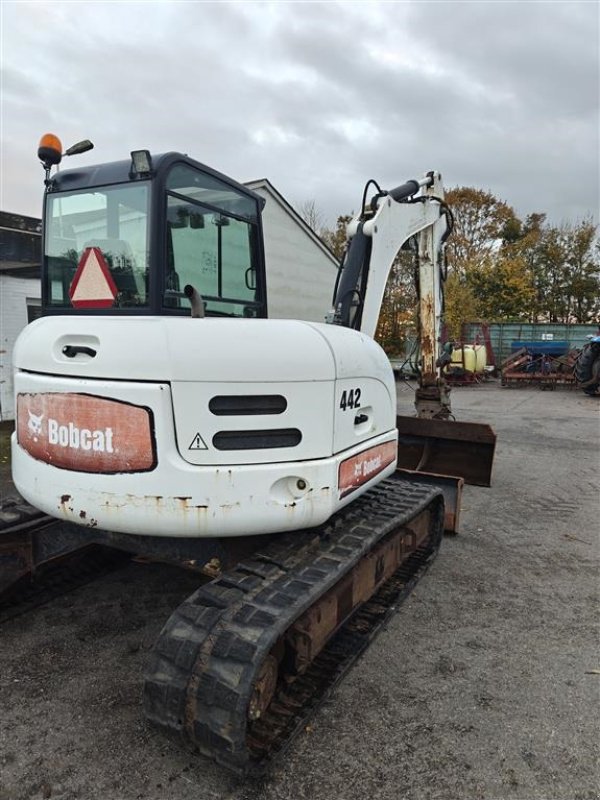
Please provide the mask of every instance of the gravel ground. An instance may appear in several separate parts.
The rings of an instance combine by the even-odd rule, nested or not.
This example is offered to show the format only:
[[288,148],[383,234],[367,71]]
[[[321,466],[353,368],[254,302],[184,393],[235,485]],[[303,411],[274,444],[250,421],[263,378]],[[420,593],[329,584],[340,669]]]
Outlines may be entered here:
[[[465,487],[461,535],[444,540],[441,554],[423,581],[286,755],[262,781],[240,782],[145,723],[140,707],[141,675],[153,642],[171,608],[192,591],[197,579],[167,566],[131,564],[2,627],[0,637],[0,800],[96,800],[177,800],[311,798],[422,800],[586,800],[600,797],[599,746],[600,655],[598,648],[598,401],[570,390],[504,389],[492,384],[453,391],[453,407],[459,419],[490,422],[499,436],[492,489]],[[399,385],[399,405],[410,413],[411,393]],[[5,464],[0,464],[4,490],[7,486]]]

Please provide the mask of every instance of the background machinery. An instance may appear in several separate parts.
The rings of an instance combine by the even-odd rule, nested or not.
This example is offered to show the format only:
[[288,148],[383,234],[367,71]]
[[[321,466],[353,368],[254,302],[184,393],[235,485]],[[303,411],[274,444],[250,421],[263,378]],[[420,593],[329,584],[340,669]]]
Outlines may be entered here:
[[578,385],[587,395],[592,396],[596,395],[600,388],[600,335],[588,337],[589,341],[585,344],[578,356],[574,370],[574,375]]
[[[25,534],[0,544],[0,581],[28,574],[42,561],[96,542],[213,574],[172,614],[155,644],[145,679],[144,706],[148,718],[191,739],[201,752],[239,773],[258,767],[285,744],[332,685],[362,651],[396,604],[413,586],[437,550],[444,525],[444,495],[450,498],[452,528],[457,524],[461,479],[414,472],[426,469],[489,486],[494,437],[487,426],[450,422],[449,396],[441,376],[440,324],[443,298],[443,247],[452,225],[438,173],[387,191],[377,189],[353,222],[326,323],[269,318],[261,226],[262,199],[243,186],[178,152],[152,157],[148,151],[134,151],[130,160],[49,174],[62,157],[60,142],[44,137],[39,152],[46,171],[42,317],[22,331],[14,353],[17,420],[11,447],[14,483],[27,501],[64,524],[60,535]],[[415,250],[422,365],[414,418],[397,418],[394,376],[386,356],[373,339],[388,273],[399,250],[408,243]]]

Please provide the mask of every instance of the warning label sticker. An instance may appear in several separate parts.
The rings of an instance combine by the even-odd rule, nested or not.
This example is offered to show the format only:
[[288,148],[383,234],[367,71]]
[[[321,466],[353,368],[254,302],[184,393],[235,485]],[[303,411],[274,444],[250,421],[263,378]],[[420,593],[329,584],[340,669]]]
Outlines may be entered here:
[[188,449],[189,450],[207,450],[208,448],[206,444],[199,433],[196,433]]

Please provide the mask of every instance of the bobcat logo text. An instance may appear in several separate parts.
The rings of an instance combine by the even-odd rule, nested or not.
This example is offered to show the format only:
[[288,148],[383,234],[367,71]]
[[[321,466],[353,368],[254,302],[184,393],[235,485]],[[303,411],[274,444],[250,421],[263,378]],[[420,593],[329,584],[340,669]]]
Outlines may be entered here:
[[[113,430],[110,426],[103,429],[91,430],[87,428],[79,428],[72,421],[62,425],[57,419],[49,417],[47,421],[47,438],[48,444],[78,450],[111,453],[115,452],[113,442]],[[29,419],[27,428],[36,443],[43,434],[42,421],[45,415],[36,415],[28,410]]]
[[95,430],[77,427],[71,422],[66,425],[61,425],[56,419],[48,418],[48,444],[58,445],[62,447],[68,447],[76,450],[80,449],[86,451],[113,453],[113,431],[111,427]]

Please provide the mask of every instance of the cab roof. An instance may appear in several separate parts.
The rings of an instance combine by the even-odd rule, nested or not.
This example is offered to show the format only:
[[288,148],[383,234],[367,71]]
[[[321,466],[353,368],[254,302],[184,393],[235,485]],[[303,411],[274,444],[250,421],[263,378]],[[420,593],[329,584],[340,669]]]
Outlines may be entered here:
[[148,179],[164,179],[170,167],[177,163],[186,164],[227,184],[241,193],[253,198],[263,207],[266,200],[246,186],[204,164],[197,161],[184,154],[176,152],[168,152],[163,154],[151,155],[152,163],[152,172],[148,175],[132,174],[132,159],[111,162],[95,165],[90,165],[57,172],[53,175],[48,186],[48,192],[71,191],[122,183],[132,183]]

